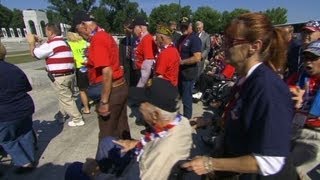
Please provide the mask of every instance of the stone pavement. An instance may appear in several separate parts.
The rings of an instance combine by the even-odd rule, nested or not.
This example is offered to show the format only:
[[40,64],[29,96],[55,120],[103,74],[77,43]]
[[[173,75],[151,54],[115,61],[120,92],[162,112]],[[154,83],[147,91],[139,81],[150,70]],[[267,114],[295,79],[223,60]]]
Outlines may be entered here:
[[[92,113],[84,116],[87,125],[80,127],[68,127],[66,124],[62,125],[58,125],[54,120],[54,116],[58,109],[58,104],[56,96],[48,78],[45,71],[42,69],[44,66],[44,61],[37,61],[18,65],[27,75],[33,87],[33,91],[30,94],[35,102],[35,112],[33,118],[33,126],[38,136],[38,146],[39,148],[36,153],[36,156],[39,160],[38,168],[30,174],[20,175],[15,175],[12,168],[6,166],[2,167],[0,165],[0,172],[5,172],[1,179],[38,180],[60,180],[64,179],[64,173],[67,166],[71,163],[77,161],[84,162],[87,157],[94,158],[97,146],[98,134],[98,125],[96,115],[94,108],[90,108]],[[129,124],[133,138],[138,138],[141,136],[140,131],[144,128],[135,124],[135,119],[129,117]],[[194,116],[201,116],[203,112],[201,103],[194,104]],[[130,109],[128,107],[128,114],[130,113]]]

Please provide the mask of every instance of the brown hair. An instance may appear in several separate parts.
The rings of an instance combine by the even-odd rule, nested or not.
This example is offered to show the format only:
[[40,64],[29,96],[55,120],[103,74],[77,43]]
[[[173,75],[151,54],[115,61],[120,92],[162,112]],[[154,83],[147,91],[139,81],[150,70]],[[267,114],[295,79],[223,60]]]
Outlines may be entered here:
[[6,49],[4,45],[0,42],[0,60],[4,60],[4,59],[6,55]]
[[60,36],[61,34],[61,30],[59,25],[54,23],[47,23],[46,26],[47,29],[52,32],[56,35]]
[[268,65],[274,70],[278,72],[283,72],[287,57],[287,43],[285,39],[283,31],[279,28],[274,28],[271,22],[265,14],[259,13],[246,13],[239,16],[230,23],[225,30],[225,34],[232,37],[241,37],[245,39],[250,42],[254,42],[257,40],[262,40],[262,46],[260,54],[262,59]]

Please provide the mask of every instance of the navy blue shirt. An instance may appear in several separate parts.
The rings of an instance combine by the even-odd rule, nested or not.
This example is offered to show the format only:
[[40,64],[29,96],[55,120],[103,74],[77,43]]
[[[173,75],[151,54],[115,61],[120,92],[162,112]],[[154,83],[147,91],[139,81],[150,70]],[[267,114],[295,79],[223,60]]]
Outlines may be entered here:
[[31,91],[32,88],[24,72],[16,66],[12,64],[6,62],[0,59],[0,122],[12,121],[22,119],[33,114],[34,112],[34,104],[32,99],[27,92]]
[[251,154],[253,153],[265,156],[280,156],[285,157],[289,155],[291,130],[293,115],[293,104],[291,99],[291,95],[287,86],[270,68],[263,64],[260,64],[246,80],[240,89],[239,96],[235,104],[227,114],[226,120],[225,139],[226,156],[231,157],[236,157]]
[[[182,35],[179,40],[177,46],[178,49],[182,60],[192,57],[194,53],[199,52],[201,53],[201,47],[202,45],[201,40],[193,31],[193,33],[186,35]],[[198,69],[197,67],[197,63],[190,65],[184,65],[180,66],[180,76],[182,79],[183,80],[195,80],[197,77],[197,73]]]

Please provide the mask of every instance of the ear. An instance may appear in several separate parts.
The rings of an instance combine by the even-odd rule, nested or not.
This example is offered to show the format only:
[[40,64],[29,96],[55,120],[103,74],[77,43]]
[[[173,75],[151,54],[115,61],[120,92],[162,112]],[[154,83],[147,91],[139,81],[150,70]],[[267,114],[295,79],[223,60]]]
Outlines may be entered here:
[[251,44],[249,50],[250,55],[254,54],[255,52],[259,52],[261,49],[263,44],[261,40],[257,40]]
[[154,123],[156,123],[159,118],[159,114],[160,115],[158,111],[156,110],[154,111],[153,111],[151,115],[152,121]]

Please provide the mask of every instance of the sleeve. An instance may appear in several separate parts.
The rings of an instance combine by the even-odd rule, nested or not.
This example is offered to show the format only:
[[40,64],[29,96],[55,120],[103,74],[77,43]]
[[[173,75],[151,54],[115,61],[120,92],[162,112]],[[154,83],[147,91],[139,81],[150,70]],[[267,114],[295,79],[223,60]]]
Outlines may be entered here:
[[45,43],[40,46],[35,48],[33,51],[34,54],[37,59],[41,59],[46,58],[52,55],[53,54],[53,50],[49,45],[48,43]]
[[281,170],[285,163],[285,157],[267,156],[263,156],[258,154],[254,154],[254,156],[258,164],[260,172],[261,175],[265,176],[272,175],[277,173]]
[[155,59],[154,52],[154,48],[153,50],[154,44],[154,39],[153,41],[152,37],[148,37],[144,42],[143,40],[143,52],[144,60],[149,59],[149,60],[153,60]]
[[91,45],[90,57],[93,58],[94,68],[107,67],[111,66],[110,49],[111,51],[110,43],[108,43],[111,39],[104,38],[103,36],[96,36],[92,41],[90,47]]
[[191,53],[193,54],[199,52],[201,53],[201,49],[202,45],[201,40],[199,37],[195,36],[192,38],[191,47]]
[[209,34],[205,34],[207,35],[207,38],[205,40],[205,47],[203,52],[202,53],[202,58],[207,58],[210,50],[211,45],[210,38]]
[[169,63],[166,61],[166,55],[165,57],[163,53],[162,52],[159,56],[158,60],[157,58],[156,67],[156,74],[159,75],[164,75],[164,74],[166,71],[167,66],[165,66]]
[[32,90],[31,84],[30,83],[26,75],[22,70],[17,67],[16,76],[18,78],[14,80],[16,80],[15,85],[15,90],[17,91],[24,92],[28,92]]

